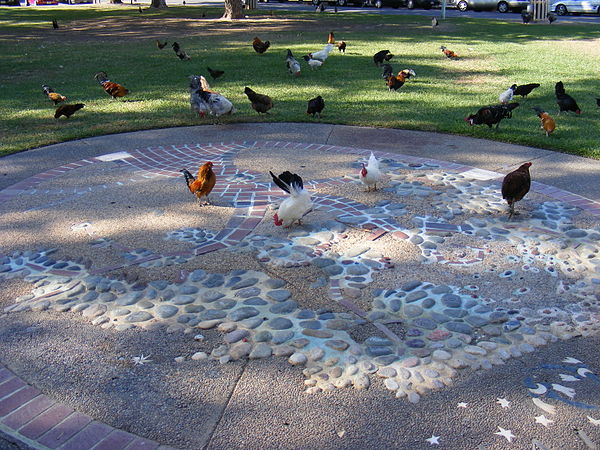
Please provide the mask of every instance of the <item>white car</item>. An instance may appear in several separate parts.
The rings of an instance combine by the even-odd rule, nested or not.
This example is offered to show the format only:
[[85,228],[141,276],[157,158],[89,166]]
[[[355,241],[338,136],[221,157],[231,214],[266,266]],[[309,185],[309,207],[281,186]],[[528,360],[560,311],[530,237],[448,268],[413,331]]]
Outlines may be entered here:
[[550,6],[550,10],[561,16],[571,13],[579,13],[600,14],[600,0],[561,0],[553,2]]

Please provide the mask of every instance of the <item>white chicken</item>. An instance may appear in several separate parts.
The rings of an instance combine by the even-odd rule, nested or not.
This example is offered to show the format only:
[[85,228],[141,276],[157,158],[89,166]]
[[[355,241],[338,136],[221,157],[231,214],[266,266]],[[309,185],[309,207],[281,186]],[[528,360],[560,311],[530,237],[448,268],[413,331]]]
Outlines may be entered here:
[[281,202],[277,212],[273,217],[275,226],[283,226],[287,228],[294,224],[297,221],[300,226],[301,221],[304,216],[312,211],[313,204],[309,193],[303,187],[303,180],[299,175],[286,171],[278,176],[269,171],[274,183],[290,196]]
[[299,76],[301,72],[301,68],[300,64],[294,57],[290,49],[287,50],[286,65],[289,72],[289,73],[295,76]]
[[513,98],[514,92],[516,88],[516,85],[513,85],[505,91],[500,94],[499,99],[502,104],[506,104],[510,102]]
[[196,110],[202,118],[208,113],[216,118],[217,122],[220,116],[234,113],[235,109],[232,103],[224,96],[216,92],[209,90],[210,86],[203,76],[191,76],[190,88],[191,90],[190,102],[193,110]]
[[302,57],[308,64],[312,69],[314,69],[322,66],[323,64],[324,63],[320,60],[316,59],[311,59],[309,55],[306,55]]
[[326,44],[323,50],[317,51],[319,52],[309,53],[308,56],[312,59],[319,60],[323,62],[325,61],[334,47],[334,44]]
[[359,174],[359,178],[362,183],[367,186],[367,192],[373,190],[377,190],[377,183],[381,181],[382,177],[379,167],[379,162],[376,158],[372,152],[371,153],[367,165],[362,164],[362,168]]

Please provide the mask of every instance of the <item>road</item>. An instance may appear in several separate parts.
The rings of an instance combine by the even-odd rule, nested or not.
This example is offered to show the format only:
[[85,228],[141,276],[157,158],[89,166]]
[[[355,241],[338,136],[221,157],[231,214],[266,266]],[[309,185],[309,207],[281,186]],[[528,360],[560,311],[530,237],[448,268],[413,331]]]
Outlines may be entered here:
[[[395,8],[382,8],[349,6],[347,7],[338,7],[338,12],[342,13],[347,12],[366,14],[395,15],[418,15],[435,16],[439,17],[442,14],[440,9],[427,10],[419,9],[410,10],[405,8],[393,9]],[[521,21],[520,14],[511,12],[503,14],[493,11],[474,11],[460,12],[453,8],[446,9],[446,16],[450,18],[457,17],[479,18],[494,19]],[[258,9],[301,11],[314,11],[315,8],[310,1],[287,1],[283,2],[271,1],[270,2],[258,3]],[[593,23],[600,24],[600,16],[593,15],[577,16],[569,15],[558,18],[557,24],[563,22],[588,23]],[[185,0],[187,5],[208,6],[223,6],[223,0]],[[177,4],[183,1],[181,0],[168,1],[168,4]],[[332,10],[330,6],[325,10]]]

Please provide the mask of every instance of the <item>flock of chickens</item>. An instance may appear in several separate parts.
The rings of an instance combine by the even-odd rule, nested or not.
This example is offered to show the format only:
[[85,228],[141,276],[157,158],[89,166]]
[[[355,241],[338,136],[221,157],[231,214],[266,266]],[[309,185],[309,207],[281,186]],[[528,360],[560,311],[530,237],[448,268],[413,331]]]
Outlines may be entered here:
[[[309,192],[305,190],[302,178],[298,175],[289,171],[285,171],[278,176],[269,171],[274,183],[288,195],[279,205],[273,219],[275,225],[289,228],[295,223],[302,224],[302,219],[313,210],[313,203]],[[507,202],[509,206],[509,219],[516,213],[514,209],[515,203],[521,200],[529,191],[531,183],[529,168],[533,163],[527,162],[514,171],[507,174],[503,181],[501,190],[502,196]],[[214,164],[209,161],[200,166],[196,178],[186,169],[181,170],[188,188],[191,193],[195,195],[201,206],[210,204],[209,196],[216,183],[216,175],[212,169]],[[371,151],[367,164],[362,163],[362,167],[358,175],[360,181],[366,188],[366,192],[376,191],[378,183],[382,181],[384,176],[380,169],[379,162]]]

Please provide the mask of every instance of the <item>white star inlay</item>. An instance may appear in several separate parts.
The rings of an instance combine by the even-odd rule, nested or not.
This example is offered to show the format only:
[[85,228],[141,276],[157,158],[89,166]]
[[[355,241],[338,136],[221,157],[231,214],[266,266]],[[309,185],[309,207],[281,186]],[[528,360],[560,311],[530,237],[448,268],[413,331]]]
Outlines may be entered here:
[[510,407],[510,403],[507,399],[503,398],[497,398],[497,403],[503,408],[508,408]]
[[460,402],[457,404],[457,408],[467,408],[468,403],[464,402]]
[[510,442],[512,442],[512,439],[516,437],[516,436],[512,434],[511,430],[503,429],[502,427],[498,426],[499,432],[497,432],[493,433],[504,437]]
[[553,423],[554,421],[547,418],[543,415],[539,416],[536,416],[535,418],[535,422],[541,424],[546,427],[548,427],[550,423]]
[[432,434],[432,437],[431,437],[425,440],[431,445],[439,445],[439,440],[440,436],[436,436]]

